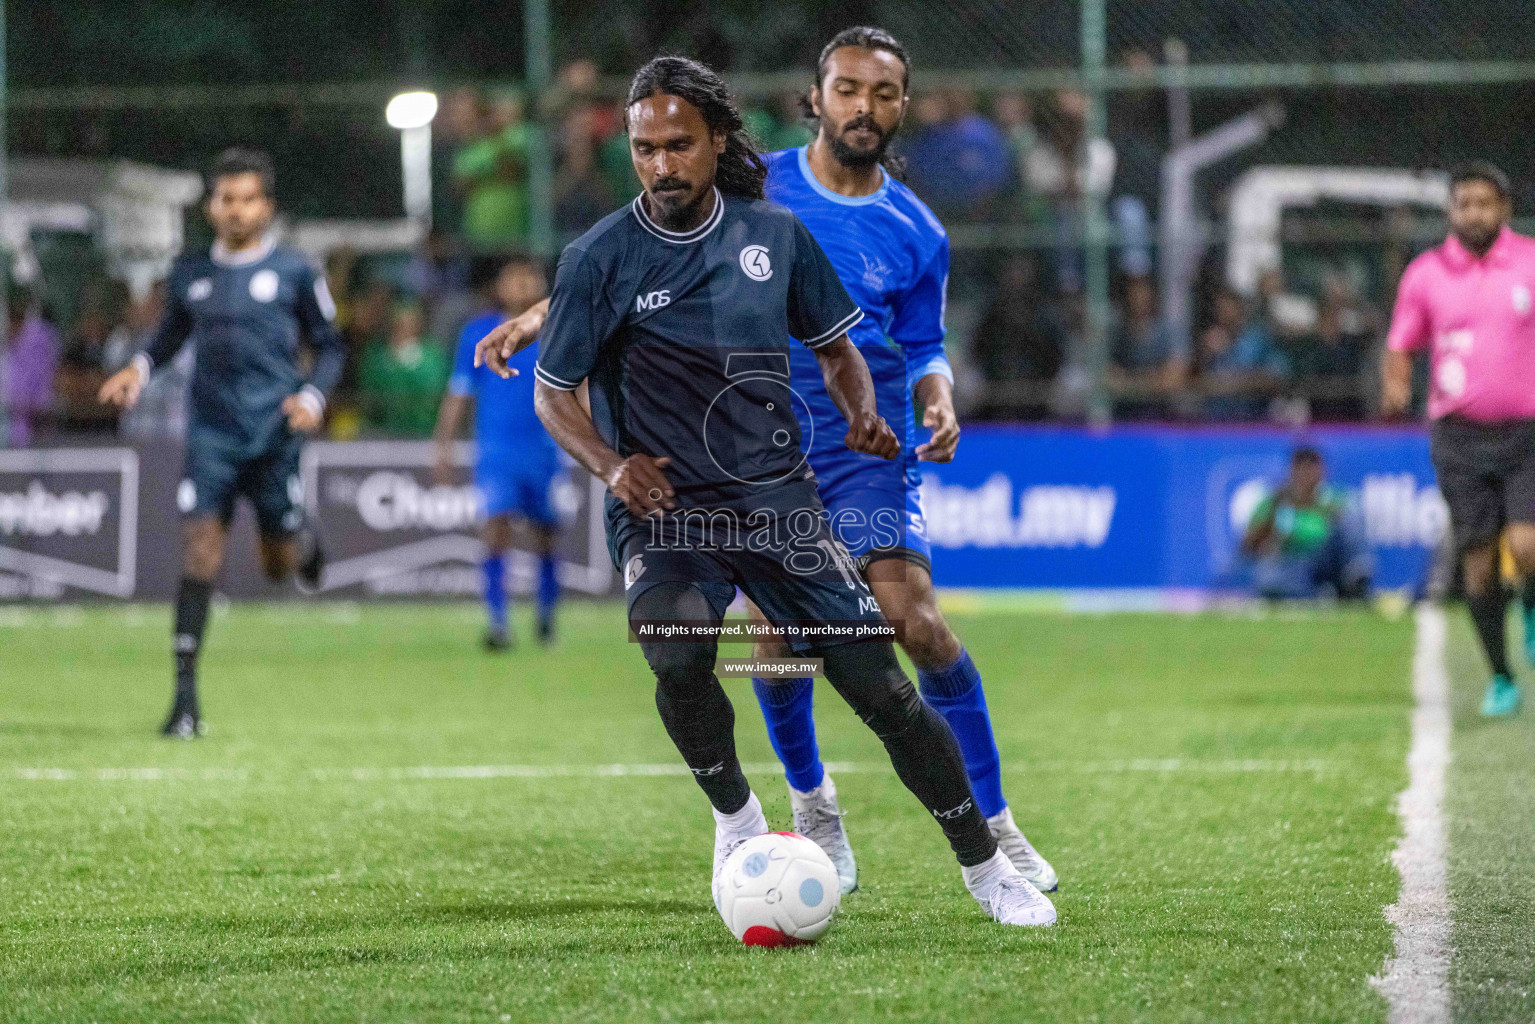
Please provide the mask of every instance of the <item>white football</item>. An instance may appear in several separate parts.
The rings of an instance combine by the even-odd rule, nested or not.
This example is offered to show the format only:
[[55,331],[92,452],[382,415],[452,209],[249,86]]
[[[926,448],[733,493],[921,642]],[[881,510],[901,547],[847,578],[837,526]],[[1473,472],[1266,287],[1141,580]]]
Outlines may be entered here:
[[828,856],[811,840],[792,832],[771,832],[746,840],[729,856],[720,873],[714,894],[716,906],[729,930],[746,945],[774,947],[812,943],[827,931],[841,900],[838,875]]

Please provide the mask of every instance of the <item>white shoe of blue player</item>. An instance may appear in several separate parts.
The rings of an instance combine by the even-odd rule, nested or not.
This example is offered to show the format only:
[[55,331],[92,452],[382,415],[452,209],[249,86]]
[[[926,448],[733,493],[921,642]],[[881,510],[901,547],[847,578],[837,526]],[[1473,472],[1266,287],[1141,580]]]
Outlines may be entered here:
[[857,864],[841,819],[844,813],[838,804],[835,786],[830,774],[824,774],[822,784],[805,794],[789,787],[790,798],[795,832],[815,842],[831,860],[838,874],[841,892],[843,896],[857,889]]
[[987,824],[1000,849],[1023,876],[1042,892],[1055,892],[1058,887],[1058,876],[1051,864],[1038,853],[1015,823],[1009,807],[987,820]]

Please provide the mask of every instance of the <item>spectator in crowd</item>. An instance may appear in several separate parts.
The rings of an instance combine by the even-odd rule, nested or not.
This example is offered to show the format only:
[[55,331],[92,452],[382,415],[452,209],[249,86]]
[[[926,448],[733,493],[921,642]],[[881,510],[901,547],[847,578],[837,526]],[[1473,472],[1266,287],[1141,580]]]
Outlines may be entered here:
[[12,286],[9,297],[6,343],[0,363],[0,410],[4,411],[7,428],[6,444],[12,447],[26,447],[34,441],[39,427],[52,409],[54,394],[53,382],[60,358],[60,344],[57,331],[34,303],[26,290]]
[[460,150],[481,138],[485,115],[484,101],[479,91],[473,87],[465,86],[450,90],[443,96],[440,110],[432,125],[432,177],[432,218],[434,223],[460,228],[464,218],[463,190],[455,174],[456,159]]
[[1271,600],[1315,598],[1326,592],[1342,600],[1362,600],[1369,596],[1373,566],[1360,512],[1343,491],[1326,484],[1323,457],[1314,447],[1299,447],[1293,452],[1289,478],[1273,493],[1262,499],[1254,510],[1241,543],[1242,552],[1254,562],[1254,584],[1259,596]]
[[1302,392],[1309,401],[1311,418],[1323,420],[1357,420],[1363,418],[1366,406],[1364,397],[1365,373],[1373,340],[1368,315],[1359,305],[1356,293],[1346,278],[1335,275],[1324,281],[1314,331],[1295,340],[1290,347],[1290,360]]
[[1016,92],[998,94],[992,101],[992,116],[1006,140],[1011,163],[1012,191],[1011,215],[1017,219],[1032,223],[1044,223],[1049,210],[1028,186],[1028,166],[1031,153],[1041,142],[1034,120],[1033,106],[1027,94]]
[[1113,147],[1106,139],[1086,139],[1087,99],[1081,92],[1059,89],[1039,111],[1040,143],[1031,148],[1025,158],[1026,188],[1044,203],[1057,240],[1052,259],[1056,288],[1073,293],[1083,288],[1082,240],[1083,236],[1082,203],[1084,197],[1106,199],[1114,180],[1116,159]]
[[1135,276],[1126,280],[1123,309],[1110,337],[1108,370],[1110,388],[1125,397],[1115,403],[1116,415],[1129,419],[1168,418],[1173,414],[1172,401],[1184,391],[1190,368],[1189,352],[1161,316],[1155,286],[1149,276]]
[[428,320],[426,334],[438,338],[455,337],[459,328],[473,315],[475,303],[470,290],[470,261],[464,256],[452,235],[435,224],[429,231],[405,268],[403,279],[404,290],[419,299],[424,305]]
[[1040,286],[1036,263],[1029,257],[1015,254],[1001,266],[995,296],[978,323],[972,339],[972,355],[987,385],[987,396],[981,404],[982,416],[1017,415],[1037,420],[1049,412],[1050,386],[1064,364],[1067,345],[1067,330],[1057,304],[1046,297]]
[[74,331],[64,348],[54,381],[57,425],[62,432],[76,432],[112,429],[115,421],[114,413],[96,400],[97,392],[110,373],[126,364],[132,352],[131,341],[118,321],[116,296],[101,298],[81,311],[76,320]]
[[1261,318],[1250,317],[1242,297],[1229,287],[1222,287],[1215,295],[1213,303],[1213,321],[1200,337],[1198,369],[1201,389],[1205,394],[1203,409],[1206,418],[1220,420],[1252,420],[1262,418],[1271,398],[1288,376],[1290,365],[1276,346],[1270,330]]
[[[1162,91],[1152,88],[1137,88],[1118,91],[1110,95],[1107,104],[1108,133],[1115,153],[1115,169],[1110,202],[1110,215],[1124,241],[1119,249],[1120,269],[1131,276],[1144,276],[1152,273],[1150,226],[1156,215],[1160,193],[1161,164],[1165,149],[1162,111],[1166,109]],[[1122,63],[1132,73],[1149,79],[1156,69],[1155,60],[1144,50],[1134,48],[1125,53]]]
[[527,159],[528,133],[521,96],[507,92],[495,100],[478,137],[460,149],[454,157],[454,174],[463,198],[462,234],[467,245],[476,251],[495,252],[521,247],[526,242],[528,230]]
[[997,126],[976,112],[974,94],[961,90],[920,96],[913,103],[914,130],[902,150],[908,162],[907,183],[940,217],[972,221],[989,216],[1010,178],[1010,161],[1007,141]]
[[413,302],[401,302],[394,310],[387,344],[374,344],[365,355],[361,377],[362,404],[368,425],[394,436],[407,437],[430,437],[435,424],[438,403],[449,374],[449,362],[441,344],[433,339],[423,337],[424,317],[421,306]]
[[593,103],[583,100],[571,104],[564,113],[560,128],[556,155],[557,161],[554,203],[555,226],[565,236],[580,235],[612,210],[617,202],[602,171],[600,157],[601,144],[598,109]]

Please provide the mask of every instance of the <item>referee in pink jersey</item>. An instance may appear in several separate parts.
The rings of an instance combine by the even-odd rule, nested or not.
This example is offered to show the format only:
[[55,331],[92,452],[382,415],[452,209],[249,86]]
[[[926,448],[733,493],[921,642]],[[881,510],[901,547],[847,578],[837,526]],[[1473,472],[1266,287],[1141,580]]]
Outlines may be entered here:
[[1526,657],[1535,664],[1535,301],[1535,241],[1510,230],[1511,202],[1508,178],[1491,164],[1474,163],[1452,172],[1449,211],[1450,235],[1442,245],[1415,258],[1403,274],[1383,361],[1383,413],[1396,416],[1406,411],[1410,398],[1412,353],[1427,348],[1430,361],[1431,454],[1461,557],[1468,608],[1493,673],[1481,706],[1484,716],[1506,716],[1517,712],[1521,696],[1508,665],[1505,636],[1506,607],[1499,571],[1499,538],[1506,533],[1514,561],[1526,581],[1523,597]]

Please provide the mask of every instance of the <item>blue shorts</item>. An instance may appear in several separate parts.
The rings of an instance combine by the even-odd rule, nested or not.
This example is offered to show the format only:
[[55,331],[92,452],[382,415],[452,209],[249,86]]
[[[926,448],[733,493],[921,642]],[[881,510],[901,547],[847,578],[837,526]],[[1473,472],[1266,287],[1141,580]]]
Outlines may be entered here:
[[558,461],[549,460],[490,461],[482,460],[476,465],[475,482],[482,494],[486,517],[507,515],[525,519],[541,528],[554,529],[560,524],[554,504],[552,494],[561,473]]
[[914,459],[907,459],[905,465],[859,456],[854,459],[819,460],[822,464],[814,466],[819,496],[826,509],[833,532],[863,570],[870,562],[885,558],[901,558],[931,570],[931,548],[920,500],[920,481]]
[[[624,579],[626,599],[631,612],[638,597],[652,586],[665,583],[689,583],[703,594],[716,617],[722,618],[738,586],[769,620],[787,631],[786,644],[799,653],[862,640],[892,638],[877,631],[888,629],[875,599],[846,552],[834,542],[813,485],[808,482],[786,485],[761,504],[767,511],[743,508],[735,515],[726,510],[680,510],[660,519],[639,520],[625,511],[609,508],[609,548]],[[778,525],[768,526],[766,511]]]
[[253,504],[259,533],[266,538],[284,538],[295,532],[304,523],[303,492],[299,467],[303,438],[284,431],[266,452],[248,459],[208,435],[193,431],[188,435],[183,476],[177,492],[178,507],[185,517],[217,517],[227,526],[233,516],[235,499],[244,494]]

